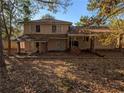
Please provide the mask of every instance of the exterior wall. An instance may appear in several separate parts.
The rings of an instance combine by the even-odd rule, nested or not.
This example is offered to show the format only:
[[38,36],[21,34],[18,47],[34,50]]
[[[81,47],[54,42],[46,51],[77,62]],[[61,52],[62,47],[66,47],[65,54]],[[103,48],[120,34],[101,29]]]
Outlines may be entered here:
[[[48,51],[65,51],[67,48],[67,40],[65,39],[50,39],[47,44]],[[25,51],[29,53],[33,53],[36,52],[37,49],[35,43],[37,42],[33,41],[35,42],[25,42],[25,47],[26,45],[25,50]],[[44,43],[39,42],[40,44],[39,48],[40,52],[40,53],[45,52],[45,48],[46,48]]]
[[[68,24],[55,24],[56,26],[56,32],[52,32],[52,24],[46,24],[32,23],[28,23],[24,24],[24,34],[67,34],[67,33],[69,26]],[[36,32],[36,25],[40,25],[40,32]]]
[[34,52],[34,47],[33,42],[29,41],[26,41],[25,44],[25,51],[28,52]]
[[[17,50],[18,46],[16,41],[11,41],[11,54],[13,55],[17,53]],[[9,52],[5,50],[8,50],[8,44],[7,40],[4,40],[3,43],[3,45],[5,52]],[[21,51],[24,49],[25,49],[25,45],[24,42],[20,42],[20,46],[22,50]]]
[[121,42],[120,42],[119,38],[120,39],[118,36],[117,41],[116,48],[119,48],[119,43],[123,44],[122,45],[122,48],[124,48],[124,36],[123,34]]
[[[46,23],[44,24],[39,22],[37,23],[31,22],[33,23],[24,23],[24,34],[60,34],[58,35],[63,34],[67,34],[67,33],[69,29],[70,24],[64,23],[56,23],[52,24],[50,23]],[[67,49],[67,40],[63,39],[52,39],[48,41],[48,51],[62,51]],[[30,52],[36,52],[37,49],[34,41],[30,42],[27,42],[26,40],[25,45],[25,51]],[[40,25],[40,32],[36,32],[36,25]],[[52,32],[52,25],[56,25],[56,32]],[[45,50],[42,48],[45,48],[44,45],[43,46],[41,42],[40,45],[40,51],[41,51]]]
[[[56,32],[52,32],[52,24],[46,23],[48,24],[34,23],[25,23],[24,26],[24,34],[67,34],[68,30],[70,25],[68,24],[53,24],[56,25]],[[52,39],[48,41],[48,51],[62,51],[67,49],[68,46],[69,48],[69,42],[67,40],[61,39]],[[90,39],[87,41],[83,39],[83,35],[82,37],[76,37],[76,41],[77,40],[79,44],[79,48],[83,50],[84,49],[89,49],[90,47]],[[95,40],[94,48],[97,49],[112,49],[116,48],[116,45],[112,44],[113,45],[106,46],[102,45],[102,42],[101,44],[97,38]],[[25,42],[26,51],[31,52],[36,52],[37,49],[36,48],[35,42],[31,41],[32,42]],[[40,25],[40,32],[36,32],[36,25]],[[99,33],[96,30],[97,34]],[[44,48],[45,47],[41,47],[39,48]],[[42,52],[43,49],[41,49]],[[103,35],[103,32],[102,33]]]
[[[122,44],[122,48],[124,48],[124,36],[123,34],[121,42]],[[118,40],[118,42],[119,42],[119,41]]]
[[30,33],[30,23],[24,23],[24,34],[26,34]]
[[32,42],[25,42],[27,52],[29,52],[33,53],[37,51],[36,44],[36,42],[34,41],[30,41]]
[[79,37],[73,37],[71,38],[73,42],[74,41],[78,41],[78,48],[82,50],[89,49],[90,47],[90,40],[86,41],[86,39],[85,41],[83,36]]
[[[17,49],[17,42],[15,41],[11,41],[11,48],[13,49]],[[4,39],[3,44],[4,49],[8,49],[8,43],[6,39],[5,41]],[[20,42],[21,49],[22,47],[24,50],[25,46],[24,42]]]
[[[47,51],[46,47],[47,49],[47,42],[39,42],[39,52],[42,53],[46,52]],[[36,52],[37,50],[36,46],[36,42],[34,42],[36,41],[32,42],[32,52]]]
[[81,38],[78,38],[79,46],[79,48],[83,50],[84,49],[89,49],[90,47],[90,40],[86,41],[83,40],[83,37],[79,37]]
[[[47,45],[48,51],[65,51],[68,47],[68,41],[65,39],[50,39],[49,41],[48,39],[48,44]],[[84,41],[83,38],[82,39],[81,37],[76,39],[79,43],[79,48],[82,50],[89,49],[90,47],[90,38],[88,41]],[[94,48],[97,49],[115,49],[116,47],[114,44],[107,46],[102,45],[102,43],[100,43],[96,38],[95,41]],[[25,46],[27,46],[25,48],[27,52],[31,53],[36,52],[37,49],[36,48],[35,42],[25,42]],[[40,52],[44,52],[42,51],[46,49],[45,48],[43,44],[41,42],[40,47]]]
[[116,45],[114,43],[110,45],[107,46],[103,45],[96,37],[94,47],[96,49],[115,49],[116,47]]
[[[11,55],[13,55],[17,53],[17,43],[14,41],[12,41],[11,44]],[[7,40],[4,40],[3,43],[4,53],[7,54],[8,52],[8,44]]]
[[[12,41],[11,43],[11,47],[12,49],[16,49],[17,48],[17,44],[16,41]],[[4,49],[8,49],[8,43],[6,39],[5,41],[4,39],[3,44]]]
[[[76,37],[75,41],[76,40],[77,40],[79,44],[79,48],[82,50],[89,49],[90,47],[90,37],[88,41],[86,41],[82,38],[84,37]],[[115,49],[116,47],[116,45],[114,43],[110,45],[106,46],[101,43],[97,38],[95,38],[94,47],[96,49]]]
[[67,49],[67,40],[61,39],[52,39],[48,41],[48,51],[63,51]]

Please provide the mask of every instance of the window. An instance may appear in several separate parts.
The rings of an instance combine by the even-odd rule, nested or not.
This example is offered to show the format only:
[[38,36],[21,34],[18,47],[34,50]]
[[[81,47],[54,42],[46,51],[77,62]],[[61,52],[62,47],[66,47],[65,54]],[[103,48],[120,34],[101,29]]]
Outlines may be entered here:
[[39,42],[36,42],[36,48],[40,47],[39,46]]
[[58,31],[61,32],[61,25],[58,25]]
[[79,45],[78,41],[74,41],[73,40],[72,45],[78,47]]
[[88,36],[84,36],[84,41],[88,41],[87,42],[89,41],[89,37]]
[[40,32],[40,25],[36,25],[36,32]]
[[52,32],[56,32],[56,25],[52,25]]
[[72,30],[71,29],[70,25],[68,28],[68,31]]
[[36,53],[39,53],[39,42],[36,42]]

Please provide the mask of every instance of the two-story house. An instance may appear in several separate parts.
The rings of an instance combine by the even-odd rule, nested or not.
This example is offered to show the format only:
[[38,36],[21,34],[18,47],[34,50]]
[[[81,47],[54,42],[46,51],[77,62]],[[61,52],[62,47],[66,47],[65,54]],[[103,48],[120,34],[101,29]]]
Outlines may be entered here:
[[24,32],[23,36],[22,36],[17,39],[18,43],[18,52],[20,52],[20,42],[24,42],[24,51],[27,53],[44,53],[48,51],[64,51],[68,49],[79,48],[80,50],[95,49],[95,50],[100,49],[113,49],[117,48],[116,45],[117,45],[117,41],[115,41],[111,44],[107,46],[103,45],[102,44],[99,39],[99,36],[106,34],[110,34],[112,33],[109,28],[105,27],[100,27],[96,28],[92,27],[91,28],[87,28],[87,31],[85,31],[85,28],[79,28],[73,29],[74,26],[70,26],[73,24],[71,22],[59,20],[53,19],[40,19],[42,20],[37,20],[26,22],[24,24]]
[[69,29],[72,24],[73,23],[65,21],[53,19],[40,19],[42,20],[37,20],[26,22],[24,24],[24,35],[18,38],[19,41],[24,41],[25,45],[25,51],[28,52],[32,52],[43,53],[49,51],[63,51],[67,50],[68,46],[68,39],[67,34]]

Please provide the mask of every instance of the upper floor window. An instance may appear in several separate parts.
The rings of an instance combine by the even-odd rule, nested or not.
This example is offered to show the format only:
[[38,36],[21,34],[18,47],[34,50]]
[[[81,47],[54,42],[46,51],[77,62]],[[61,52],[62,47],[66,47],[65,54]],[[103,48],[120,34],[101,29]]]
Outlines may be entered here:
[[40,25],[36,25],[36,32],[40,32]]
[[56,25],[52,25],[52,32],[56,32]]
[[70,25],[69,27],[68,25],[68,31],[72,30],[71,29]]
[[61,32],[61,25],[58,25],[57,27],[59,32]]

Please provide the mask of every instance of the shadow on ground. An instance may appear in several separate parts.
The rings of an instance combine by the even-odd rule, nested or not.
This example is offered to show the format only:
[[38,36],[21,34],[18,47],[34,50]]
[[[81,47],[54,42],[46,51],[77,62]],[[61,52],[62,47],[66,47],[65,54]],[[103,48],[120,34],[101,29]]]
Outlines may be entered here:
[[83,59],[24,59],[10,58],[6,58],[7,67],[4,70],[4,74],[1,75],[0,80],[1,83],[0,88],[1,93],[117,93],[124,92],[124,59],[105,58],[87,59],[89,58]]

